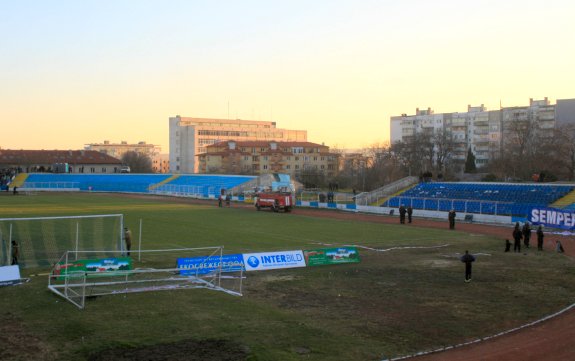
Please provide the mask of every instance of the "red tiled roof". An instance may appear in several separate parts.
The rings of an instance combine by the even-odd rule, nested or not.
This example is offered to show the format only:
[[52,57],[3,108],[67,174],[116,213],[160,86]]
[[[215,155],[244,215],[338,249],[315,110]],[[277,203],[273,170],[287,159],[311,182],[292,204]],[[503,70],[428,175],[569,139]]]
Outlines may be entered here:
[[240,141],[228,140],[212,144],[207,146],[207,148],[220,146],[225,145],[226,147],[228,142],[236,142],[236,147],[265,147],[270,145],[270,143],[276,143],[278,146],[278,148],[285,147],[327,147],[327,146],[315,143],[307,142],[274,141]]
[[24,164],[36,165],[60,163],[79,164],[122,164],[121,160],[97,151],[85,150],[25,150],[16,150],[0,149],[0,164],[17,165],[26,165]]

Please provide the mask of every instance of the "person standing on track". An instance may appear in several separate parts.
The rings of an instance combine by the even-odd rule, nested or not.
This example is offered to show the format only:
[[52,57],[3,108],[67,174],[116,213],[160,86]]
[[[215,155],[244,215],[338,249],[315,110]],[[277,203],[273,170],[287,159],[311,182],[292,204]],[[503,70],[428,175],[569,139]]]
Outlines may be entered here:
[[543,250],[544,234],[542,225],[539,225],[536,232],[537,234],[537,240],[538,250],[541,251]]
[[521,231],[519,222],[516,222],[516,224],[512,234],[513,235],[514,243],[514,252],[521,252],[521,247],[522,231]]
[[412,223],[412,219],[413,209],[411,205],[407,207],[407,213],[408,219],[408,223]]
[[401,224],[405,224],[405,221],[406,209],[403,204],[399,207],[400,223]]
[[465,282],[469,282],[471,281],[472,263],[473,262],[475,261],[475,257],[473,255],[469,254],[467,250],[466,250],[464,255],[460,258],[461,262],[465,263]]
[[529,248],[530,247],[530,243],[531,229],[529,222],[525,222],[525,223],[522,229],[524,244],[526,248]]
[[449,226],[450,229],[453,230],[455,226],[455,222],[456,214],[455,210],[452,208],[449,212],[448,214]]

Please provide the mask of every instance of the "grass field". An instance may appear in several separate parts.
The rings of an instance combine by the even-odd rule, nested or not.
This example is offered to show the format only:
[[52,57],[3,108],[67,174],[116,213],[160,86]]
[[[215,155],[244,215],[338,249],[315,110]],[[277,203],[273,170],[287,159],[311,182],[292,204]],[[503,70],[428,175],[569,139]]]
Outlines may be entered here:
[[[127,225],[137,234],[139,219],[143,220],[143,249],[224,246],[227,253],[319,248],[325,245],[358,245],[374,249],[360,249],[361,263],[355,264],[248,273],[244,283],[244,297],[237,297],[206,290],[182,290],[99,297],[89,301],[83,311],[48,291],[46,276],[33,276],[28,284],[0,289],[0,342],[9,345],[0,351],[0,359],[93,360],[137,358],[143,352],[150,361],[155,353],[167,355],[181,346],[186,350],[180,360],[377,360],[473,339],[518,326],[556,311],[571,303],[575,295],[575,269],[569,258],[553,253],[530,250],[524,254],[502,253],[502,240],[481,235],[434,229],[303,216],[297,213],[286,214],[235,208],[219,208],[214,204],[195,204],[177,199],[133,197],[118,195],[78,194],[42,194],[28,197],[0,196],[0,218],[17,217],[123,213]],[[477,255],[472,283],[463,283],[463,264],[457,259],[466,248]],[[22,269],[23,276],[47,272],[47,269]],[[401,248],[383,251],[395,247],[435,247],[431,248]],[[194,352],[202,354],[194,359]]]

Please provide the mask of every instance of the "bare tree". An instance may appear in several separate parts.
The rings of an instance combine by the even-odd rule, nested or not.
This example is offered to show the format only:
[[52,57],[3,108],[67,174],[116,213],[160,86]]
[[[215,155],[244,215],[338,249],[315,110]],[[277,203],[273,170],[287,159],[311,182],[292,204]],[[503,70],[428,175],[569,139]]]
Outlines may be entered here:
[[435,152],[435,170],[438,172],[445,172],[446,168],[450,161],[454,151],[455,145],[454,139],[452,134],[449,130],[442,129],[433,134],[433,141]]
[[132,173],[153,173],[152,161],[149,156],[134,151],[130,151],[123,154],[121,158],[122,163],[129,166]]

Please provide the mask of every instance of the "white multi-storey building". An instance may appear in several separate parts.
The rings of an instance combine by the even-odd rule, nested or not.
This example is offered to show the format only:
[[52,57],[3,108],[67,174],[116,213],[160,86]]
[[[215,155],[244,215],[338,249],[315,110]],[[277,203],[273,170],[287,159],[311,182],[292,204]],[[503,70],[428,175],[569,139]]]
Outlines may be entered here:
[[442,129],[451,133],[455,144],[453,155],[453,159],[464,161],[470,148],[474,154],[478,168],[487,164],[491,156],[500,150],[504,139],[512,135],[512,124],[518,122],[536,122],[538,131],[550,134],[557,124],[575,124],[575,99],[558,100],[556,105],[550,104],[549,99],[539,100],[530,99],[530,106],[506,107],[499,110],[488,111],[484,105],[473,107],[469,105],[466,113],[448,113],[436,114],[429,108],[423,111],[416,109],[416,115],[391,116],[390,125],[391,142],[407,141],[416,134],[427,132],[437,132]]
[[196,155],[206,153],[206,146],[227,140],[242,141],[276,141],[307,142],[307,130],[291,130],[276,128],[276,123],[265,121],[214,119],[178,117],[169,117],[170,173],[198,173],[199,165]]

